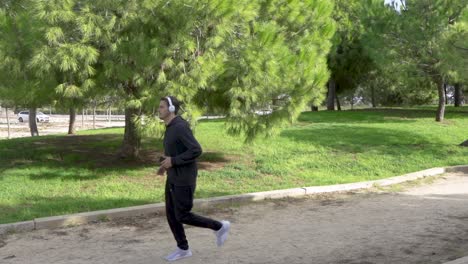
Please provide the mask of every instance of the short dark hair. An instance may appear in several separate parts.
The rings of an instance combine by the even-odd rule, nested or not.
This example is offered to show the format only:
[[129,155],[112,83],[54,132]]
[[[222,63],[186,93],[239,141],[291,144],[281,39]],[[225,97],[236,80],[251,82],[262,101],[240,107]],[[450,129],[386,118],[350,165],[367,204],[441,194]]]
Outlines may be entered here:
[[169,102],[167,98],[168,97],[171,99],[172,104],[175,108],[175,112],[173,112],[177,115],[179,111],[180,107],[180,102],[176,97],[172,96],[167,96],[167,97],[163,97],[162,96],[161,101],[165,101],[168,107],[170,106]]

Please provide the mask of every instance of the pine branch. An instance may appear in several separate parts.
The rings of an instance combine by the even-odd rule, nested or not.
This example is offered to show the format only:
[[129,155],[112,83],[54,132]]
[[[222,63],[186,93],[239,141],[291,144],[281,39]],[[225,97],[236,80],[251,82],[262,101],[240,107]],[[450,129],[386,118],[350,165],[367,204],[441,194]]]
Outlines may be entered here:
[[455,45],[452,41],[450,44],[454,47],[461,50],[466,51],[468,51],[468,48],[462,47]]

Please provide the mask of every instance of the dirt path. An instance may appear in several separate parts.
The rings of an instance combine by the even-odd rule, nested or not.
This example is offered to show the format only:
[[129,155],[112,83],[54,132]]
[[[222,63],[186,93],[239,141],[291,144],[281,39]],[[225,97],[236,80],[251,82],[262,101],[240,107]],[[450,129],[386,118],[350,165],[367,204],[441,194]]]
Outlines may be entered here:
[[[350,195],[335,195],[331,197],[319,197],[297,200],[272,201],[245,205],[235,208],[228,208],[209,215],[216,218],[226,218],[232,221],[232,233],[222,249],[215,248],[213,232],[197,228],[187,228],[187,234],[194,256],[176,263],[257,263],[292,263],[380,264],[385,263],[420,264],[442,263],[468,254],[468,174],[448,174],[429,185],[413,187],[401,192],[366,192]],[[162,257],[176,247],[164,217],[129,219],[116,223],[101,223],[55,230],[42,230],[20,234],[14,234],[0,241],[0,264],[18,263],[109,263],[130,263],[134,264],[165,263]]]

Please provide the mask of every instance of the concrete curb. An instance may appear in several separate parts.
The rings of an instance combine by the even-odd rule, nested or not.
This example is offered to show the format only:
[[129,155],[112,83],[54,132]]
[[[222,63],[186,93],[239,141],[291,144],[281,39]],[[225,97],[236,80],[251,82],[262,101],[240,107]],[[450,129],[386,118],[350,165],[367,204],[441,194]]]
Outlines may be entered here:
[[20,222],[8,224],[4,224],[0,225],[0,235],[5,234],[12,232],[31,231],[35,229],[35,226],[34,221],[27,221],[23,222]]
[[[279,190],[226,196],[202,199],[196,199],[194,202],[194,207],[200,209],[207,209],[219,204],[230,205],[235,203],[287,198],[292,197],[302,197],[313,194],[343,192],[371,188],[377,186],[386,186],[414,180],[426,177],[434,176],[450,172],[459,172],[468,173],[468,165],[463,165],[443,168],[434,168],[381,180],[326,186],[319,186]],[[146,205],[129,207],[81,213],[68,215],[40,218],[30,221],[7,224],[0,225],[0,235],[12,232],[28,231],[40,229],[49,229],[67,226],[84,224],[95,221],[104,220],[108,220],[133,216],[155,214],[165,214],[165,208],[164,203],[157,203]]]
[[164,212],[165,208],[164,203],[156,203],[158,204],[153,204],[138,206],[105,210],[95,211],[68,215],[49,217],[40,218],[34,219],[35,229],[50,229],[58,227],[66,226],[70,226],[84,224],[95,221],[104,220],[110,220],[120,218],[128,217],[138,215],[147,215],[151,214]]
[[443,263],[446,264],[468,264],[468,256],[466,257],[460,258],[449,262]]

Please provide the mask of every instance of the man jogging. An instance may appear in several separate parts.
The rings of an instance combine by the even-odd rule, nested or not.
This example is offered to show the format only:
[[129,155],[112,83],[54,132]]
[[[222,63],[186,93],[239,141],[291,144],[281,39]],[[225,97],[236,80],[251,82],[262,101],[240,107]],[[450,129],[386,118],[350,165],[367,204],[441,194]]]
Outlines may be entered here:
[[198,172],[196,158],[200,156],[202,152],[201,146],[194,137],[187,121],[177,115],[180,107],[179,101],[175,97],[169,96],[161,99],[159,106],[159,117],[165,122],[166,128],[163,142],[165,155],[161,160],[161,166],[157,174],[163,174],[165,170],[167,174],[165,193],[166,216],[171,230],[177,243],[177,249],[172,253],[165,257],[166,260],[173,261],[192,256],[184,230],[183,224],[212,229],[215,233],[217,246],[222,246],[226,240],[230,227],[230,221],[218,221],[195,214],[191,212],[193,205],[194,194],[196,186],[196,180]]

